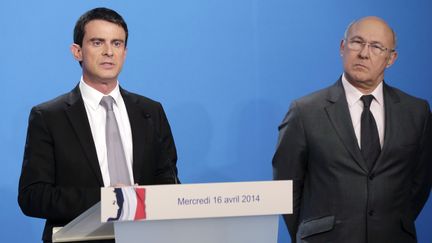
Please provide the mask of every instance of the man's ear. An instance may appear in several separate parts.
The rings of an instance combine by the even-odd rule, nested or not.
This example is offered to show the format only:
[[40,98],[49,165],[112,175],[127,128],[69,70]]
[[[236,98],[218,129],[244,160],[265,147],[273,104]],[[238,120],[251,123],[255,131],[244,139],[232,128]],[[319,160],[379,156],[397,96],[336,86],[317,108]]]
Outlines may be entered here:
[[340,56],[343,56],[344,51],[345,47],[345,41],[342,39],[340,43]]
[[392,52],[391,51],[390,56],[387,62],[386,68],[388,68],[394,64],[398,56],[398,54],[396,50]]
[[73,56],[75,60],[79,61],[80,63],[82,60],[82,52],[81,48],[77,43],[76,45],[75,43],[71,45],[70,49]]

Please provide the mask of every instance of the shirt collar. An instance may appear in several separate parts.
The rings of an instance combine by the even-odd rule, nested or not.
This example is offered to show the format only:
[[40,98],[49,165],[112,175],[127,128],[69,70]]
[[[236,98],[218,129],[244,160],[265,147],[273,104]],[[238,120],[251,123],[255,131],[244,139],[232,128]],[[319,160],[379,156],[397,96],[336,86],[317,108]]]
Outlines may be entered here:
[[[106,95],[102,93],[85,83],[82,77],[80,81],[79,86],[83,99],[93,110],[97,110],[99,108],[101,99]],[[115,87],[108,95],[109,96],[113,97],[114,101],[115,99],[115,104],[117,104],[120,102],[121,96],[118,81]]]
[[[350,83],[346,80],[345,74],[343,74],[342,77],[342,82],[345,92],[348,104],[349,108],[350,107],[359,101],[360,99],[364,94],[362,93]],[[383,82],[380,82],[379,84],[371,94],[373,95],[375,100],[379,105],[383,105]]]

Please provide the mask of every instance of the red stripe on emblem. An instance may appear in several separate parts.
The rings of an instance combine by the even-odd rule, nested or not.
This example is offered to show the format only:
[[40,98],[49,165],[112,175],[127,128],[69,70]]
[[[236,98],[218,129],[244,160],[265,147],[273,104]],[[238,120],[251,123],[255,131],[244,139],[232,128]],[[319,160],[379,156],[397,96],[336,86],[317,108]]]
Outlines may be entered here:
[[145,188],[135,188],[135,190],[137,198],[137,206],[134,220],[146,219],[145,202]]

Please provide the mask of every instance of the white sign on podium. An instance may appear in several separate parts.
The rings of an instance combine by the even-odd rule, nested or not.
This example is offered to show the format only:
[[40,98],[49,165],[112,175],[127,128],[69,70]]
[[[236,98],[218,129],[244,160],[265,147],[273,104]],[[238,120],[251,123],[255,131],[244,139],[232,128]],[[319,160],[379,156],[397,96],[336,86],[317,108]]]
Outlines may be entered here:
[[[115,237],[117,243],[141,243],[145,242],[158,243],[171,242],[230,243],[264,243],[277,242],[278,215],[292,213],[292,181],[262,181],[258,182],[243,182],[219,183],[163,185],[111,188],[101,188],[101,203],[83,214],[53,235],[53,242],[61,242],[73,240],[111,239]],[[113,222],[115,234],[111,231]]]

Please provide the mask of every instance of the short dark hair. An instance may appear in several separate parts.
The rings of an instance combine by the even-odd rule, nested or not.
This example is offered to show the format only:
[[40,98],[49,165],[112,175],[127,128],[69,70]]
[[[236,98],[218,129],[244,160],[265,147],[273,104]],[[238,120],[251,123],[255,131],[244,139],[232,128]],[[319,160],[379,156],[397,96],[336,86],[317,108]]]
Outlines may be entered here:
[[115,11],[107,8],[99,7],[101,8],[95,8],[84,13],[78,20],[75,25],[74,32],[74,43],[82,46],[83,39],[85,34],[85,27],[87,23],[93,20],[102,20],[110,22],[116,24],[120,26],[124,29],[126,36],[125,42],[125,46],[127,45],[128,35],[128,30],[127,25],[122,16]]

